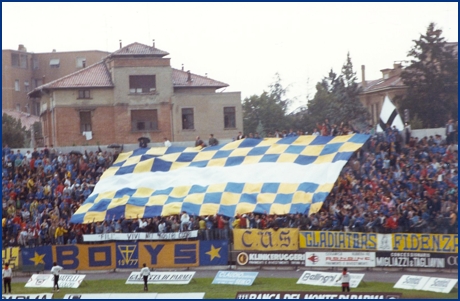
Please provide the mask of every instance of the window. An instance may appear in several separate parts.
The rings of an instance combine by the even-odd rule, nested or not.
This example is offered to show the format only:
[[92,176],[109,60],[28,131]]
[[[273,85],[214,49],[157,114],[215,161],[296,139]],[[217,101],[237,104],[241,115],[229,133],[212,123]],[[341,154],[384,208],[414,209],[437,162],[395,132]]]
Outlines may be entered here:
[[51,59],[50,62],[50,67],[53,68],[59,68],[60,64],[60,59]]
[[88,99],[92,98],[90,96],[90,90],[79,90],[78,93],[78,99]]
[[183,108],[182,111],[182,129],[194,129],[194,115],[193,108]]
[[43,84],[43,80],[41,79],[34,79],[34,82],[35,86],[34,86],[35,88],[41,86]]
[[38,59],[34,57],[33,60],[33,69],[35,70],[39,69],[39,63]]
[[91,116],[91,111],[81,111],[79,112],[80,118],[80,131],[83,132],[92,131]]
[[151,131],[158,130],[158,116],[157,110],[153,109],[153,110],[131,110],[132,131]]
[[235,118],[235,107],[224,107],[224,128],[234,128],[236,127]]
[[26,81],[25,80],[24,85],[25,92],[29,92],[30,88],[29,90],[29,83],[30,82]]
[[20,91],[20,84],[19,80],[15,80],[15,91]]
[[27,54],[13,53],[11,54],[12,66],[23,68],[27,68]]
[[76,67],[79,68],[85,68],[86,66],[86,58],[76,58]]
[[156,76],[154,75],[133,75],[129,76],[129,87],[130,91],[128,91],[132,94],[139,94],[148,93],[152,92],[156,90]]

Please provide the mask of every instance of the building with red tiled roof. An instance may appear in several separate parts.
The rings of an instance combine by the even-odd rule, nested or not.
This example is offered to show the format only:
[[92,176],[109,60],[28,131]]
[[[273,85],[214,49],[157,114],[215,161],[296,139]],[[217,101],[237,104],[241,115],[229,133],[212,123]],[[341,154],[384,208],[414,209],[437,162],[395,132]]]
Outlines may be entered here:
[[7,49],[2,49],[2,110],[12,110],[38,116],[40,109],[39,102],[29,98],[27,94],[35,88],[39,86],[67,75],[71,73],[82,69],[99,61],[111,53],[97,50],[77,51],[59,52],[53,49],[51,52],[41,53],[28,52],[25,46],[21,44],[17,50]]
[[386,95],[393,101],[397,96],[401,96],[405,94],[406,88],[400,76],[403,69],[402,64],[396,61],[392,69],[381,69],[382,75],[380,79],[365,81],[365,65],[362,66],[362,81],[359,86],[363,89],[359,95],[360,100],[365,107],[368,108],[370,115],[370,122],[373,126],[378,123],[381,109]]
[[[360,84],[362,91],[359,96],[360,100],[365,107],[367,107],[370,113],[370,123],[374,125],[378,124],[380,114],[386,94],[397,108],[399,104],[395,100],[405,95],[407,87],[405,86],[401,77],[401,74],[403,70],[402,62],[394,62],[393,68],[381,69],[382,75],[381,79],[371,80],[366,80],[365,75],[365,65],[362,66],[362,81]],[[458,42],[446,42],[446,48],[449,49],[456,57],[458,54]]]
[[115,143],[124,144],[135,143],[139,137],[147,137],[153,142],[162,142],[165,137],[172,141],[192,141],[199,135],[204,140],[212,133],[219,138],[230,138],[236,136],[238,132],[243,130],[241,99],[240,92],[216,93],[219,89],[229,87],[226,83],[171,67],[168,53],[155,47],[137,43],[132,43],[110,54],[103,59],[87,67],[37,87],[28,94],[30,98],[40,103],[40,115],[42,124],[44,143],[49,145],[62,146],[93,144],[110,144]]

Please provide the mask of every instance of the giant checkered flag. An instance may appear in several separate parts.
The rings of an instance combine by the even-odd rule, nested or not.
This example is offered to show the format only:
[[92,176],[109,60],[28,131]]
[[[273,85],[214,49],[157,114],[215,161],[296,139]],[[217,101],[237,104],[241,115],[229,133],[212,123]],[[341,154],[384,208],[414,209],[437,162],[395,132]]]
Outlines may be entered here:
[[396,126],[396,128],[400,131],[404,130],[404,126],[401,118],[396,108],[389,98],[386,94],[380,115],[379,123],[377,126],[377,132],[383,132],[389,123],[390,127]]

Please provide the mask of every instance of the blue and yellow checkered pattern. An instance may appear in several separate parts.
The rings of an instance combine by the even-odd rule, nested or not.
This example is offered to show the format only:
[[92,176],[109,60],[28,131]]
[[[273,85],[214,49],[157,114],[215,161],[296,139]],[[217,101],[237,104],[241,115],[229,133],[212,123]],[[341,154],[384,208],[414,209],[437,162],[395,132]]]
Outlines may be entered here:
[[[340,170],[353,153],[361,147],[368,139],[369,135],[356,134],[344,136],[303,136],[282,138],[248,139],[239,140],[226,144],[201,149],[176,147],[162,148],[143,148],[120,154],[116,162],[104,172],[93,193],[72,217],[71,223],[88,223],[114,217],[150,217],[177,214],[183,211],[197,215],[210,215],[219,214],[227,216],[249,212],[277,214],[316,212],[321,208],[322,203],[332,188],[338,176],[338,172],[332,173],[328,169],[335,163],[340,163]],[[327,180],[321,182],[309,181],[299,178],[295,182],[271,181],[268,175],[257,173],[257,165],[266,164],[271,170],[278,171],[281,175],[289,173],[289,168],[304,168],[315,165],[315,172],[324,171],[327,175]],[[177,184],[169,182],[166,186],[160,186],[164,175],[170,173],[179,176],[188,170],[196,171],[196,183],[193,176],[188,178],[187,184],[178,180]],[[142,179],[144,184],[152,176],[152,185],[148,184],[137,187],[135,183],[128,183],[121,181],[119,185],[107,186],[104,182],[114,183],[117,177],[125,179]],[[245,181],[225,180],[226,172],[240,172]],[[206,179],[208,172],[215,169],[223,180]]]

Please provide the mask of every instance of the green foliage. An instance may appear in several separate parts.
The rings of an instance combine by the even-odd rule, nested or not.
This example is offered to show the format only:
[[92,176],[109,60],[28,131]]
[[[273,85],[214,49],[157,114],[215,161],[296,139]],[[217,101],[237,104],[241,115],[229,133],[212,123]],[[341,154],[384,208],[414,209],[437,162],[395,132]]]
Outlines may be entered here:
[[269,86],[270,90],[269,92],[263,92],[260,96],[256,95],[248,97],[243,100],[243,125],[245,132],[245,134],[258,132],[262,136],[266,136],[269,132],[273,133],[277,129],[282,130],[288,127],[288,119],[286,116],[286,112],[290,101],[284,97],[286,96],[287,89],[283,88],[279,75],[277,72],[275,82]]
[[[266,292],[270,291],[291,292],[297,291],[314,292],[330,292],[333,290],[340,293],[340,287],[316,286],[297,284],[296,283],[301,274],[296,278],[257,278],[252,286],[226,285],[212,284],[213,278],[193,278],[191,282],[187,285],[157,285],[149,284],[149,293],[179,293],[202,292],[206,293],[204,299],[235,299],[237,292],[246,291]],[[135,293],[140,294],[144,293],[142,285],[125,285],[126,279],[121,280],[85,280],[78,289],[70,288],[61,288],[59,292],[54,294],[54,299],[62,299],[67,294],[85,294],[108,293]],[[402,293],[402,297],[406,299],[458,299],[458,289],[454,288],[449,294],[423,291],[394,289],[394,283],[366,282],[362,282],[357,288],[353,288],[351,292],[385,292]],[[32,294],[47,293],[52,292],[50,288],[24,288],[25,283],[12,282],[12,293],[23,293]]]
[[30,131],[25,128],[19,119],[16,119],[4,113],[2,117],[2,140],[3,144],[8,144],[12,148],[21,148],[25,147],[26,139],[30,138]]
[[423,123],[421,119],[419,118],[417,114],[416,113],[410,121],[411,128],[412,130],[417,129],[422,129],[423,127]]
[[412,58],[409,66],[404,69],[401,75],[404,83],[408,88],[405,96],[401,101],[401,111],[408,108],[412,114],[417,114],[422,121],[424,127],[435,127],[444,126],[449,118],[458,119],[458,61],[457,54],[453,52],[452,45],[447,44],[445,40],[441,35],[442,31],[436,28],[436,23],[430,23],[425,34],[421,34],[418,40],[414,40],[414,45],[407,55]]
[[315,127],[316,124],[322,122],[328,118],[331,124],[349,123],[360,124],[364,123],[368,118],[368,111],[359,100],[359,96],[360,90],[357,81],[356,74],[353,70],[350,54],[348,52],[346,62],[343,66],[340,75],[337,75],[332,69],[329,73],[328,77],[323,78],[321,82],[316,85],[316,93],[313,99],[308,103],[309,117],[305,125],[309,130]]

